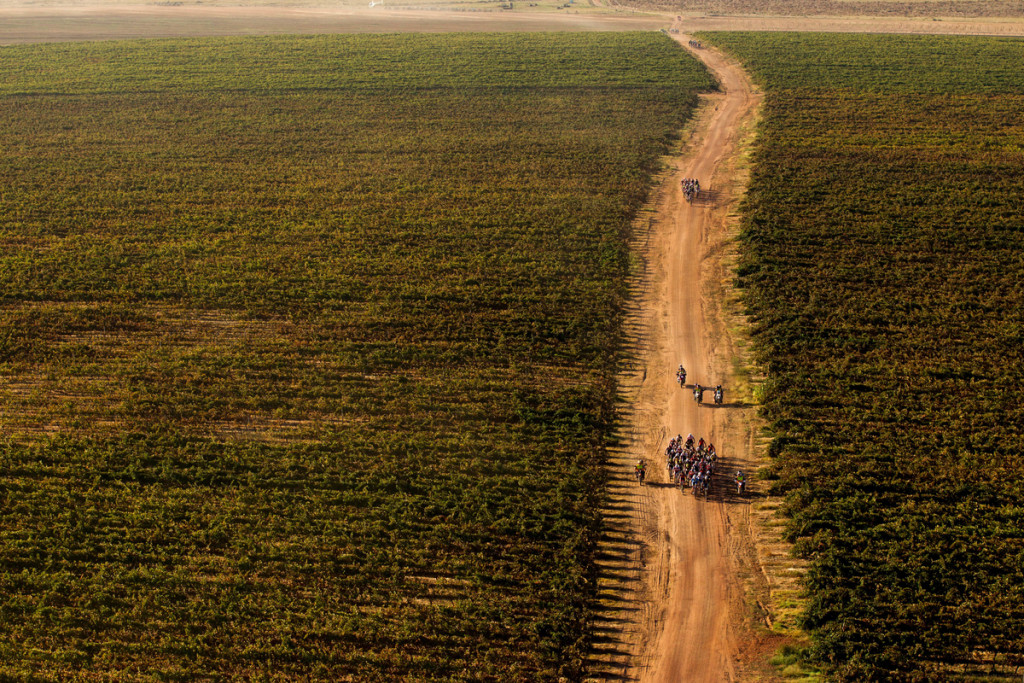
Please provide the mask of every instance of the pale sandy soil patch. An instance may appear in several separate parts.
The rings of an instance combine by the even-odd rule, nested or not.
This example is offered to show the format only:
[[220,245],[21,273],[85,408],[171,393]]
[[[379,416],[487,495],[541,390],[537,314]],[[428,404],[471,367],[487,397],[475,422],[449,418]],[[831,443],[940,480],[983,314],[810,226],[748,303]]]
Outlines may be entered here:
[[1024,36],[1024,20],[1019,18],[1005,19],[927,19],[863,17],[735,16],[718,16],[693,15],[682,16],[681,27],[687,31],[798,31],[821,32],[928,34],[1007,36]]
[[462,10],[398,9],[380,6],[310,7],[130,5],[126,4],[102,5],[85,4],[68,6],[0,5],[0,45],[21,43],[200,36],[354,33],[500,31],[606,31],[653,30],[667,24],[663,16],[643,14],[627,10],[539,8],[535,11],[503,11],[496,8],[484,8],[477,11]]
[[265,4],[229,5],[215,2],[146,4],[119,2],[60,4],[0,1],[0,46],[23,43],[202,36],[397,32],[526,31],[617,31],[666,29],[679,16],[682,31],[736,30],[922,33],[1024,36],[1024,18],[933,18],[734,15],[728,16],[706,13],[645,12],[599,0],[539,0],[535,3],[513,1],[514,10],[500,10],[503,1],[451,4],[442,7],[377,5],[371,8],[368,3],[318,5],[315,0],[306,0],[304,4]]

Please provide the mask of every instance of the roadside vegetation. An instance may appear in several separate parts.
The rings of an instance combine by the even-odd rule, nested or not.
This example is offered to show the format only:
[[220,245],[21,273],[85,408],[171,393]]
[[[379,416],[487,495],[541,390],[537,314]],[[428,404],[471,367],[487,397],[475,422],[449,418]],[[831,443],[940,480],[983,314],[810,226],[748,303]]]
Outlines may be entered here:
[[0,557],[0,677],[8,679],[285,680],[553,680],[580,675],[603,482],[602,463],[611,420],[631,217],[645,197],[656,164],[712,80],[665,35],[627,34],[324,36],[70,44],[6,48],[0,56]]
[[741,58],[767,93],[745,216],[739,274],[766,374],[763,411],[772,431],[773,491],[788,494],[789,532],[798,552],[811,561],[804,623],[815,639],[807,656],[835,681],[1019,680],[1024,660],[1024,310],[1024,251],[1021,247],[1024,150],[1024,41],[1009,39],[788,34],[718,33],[701,37]]

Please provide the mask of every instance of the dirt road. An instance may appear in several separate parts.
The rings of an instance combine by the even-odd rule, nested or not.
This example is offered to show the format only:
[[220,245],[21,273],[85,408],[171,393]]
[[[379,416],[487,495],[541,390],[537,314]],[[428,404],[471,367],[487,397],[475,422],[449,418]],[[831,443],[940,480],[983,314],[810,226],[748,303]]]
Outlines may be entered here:
[[[737,190],[719,170],[730,155],[736,154],[741,122],[748,120],[758,100],[743,72],[709,49],[694,50],[714,72],[724,92],[706,112],[710,119],[693,153],[682,160],[658,203],[657,221],[661,228],[655,241],[662,302],[656,309],[659,328],[649,378],[662,386],[654,392],[664,397],[660,433],[668,435],[692,433],[715,444],[723,461],[709,501],[702,501],[673,487],[649,487],[644,493],[655,498],[664,541],[656,551],[654,600],[663,607],[648,643],[655,650],[641,681],[726,681],[736,679],[733,656],[739,649],[736,607],[730,597],[741,594],[732,564],[731,549],[742,538],[732,538],[731,517],[744,515],[745,501],[735,496],[727,481],[729,472],[752,469],[748,424],[741,414],[752,411],[731,396],[736,383],[731,375],[732,346],[720,301],[724,293],[714,249],[720,249],[728,211],[733,207]],[[708,404],[698,406],[690,391],[677,386],[672,372],[681,362],[688,371],[688,384],[723,385],[728,393],[725,406],[714,406],[708,392]],[[683,177],[699,179],[703,192],[692,204],[685,201],[678,181]],[[660,443],[651,457],[654,464],[652,482],[669,482],[661,452],[668,443]]]
[[[634,533],[645,541],[615,571],[620,575],[632,569],[632,584],[624,580],[619,590],[630,593],[627,602],[642,606],[632,624],[616,633],[610,613],[598,617],[599,636],[617,637],[620,668],[616,672],[606,651],[600,678],[621,677],[653,683],[731,681],[770,677],[756,643],[767,636],[752,629],[748,602],[758,562],[751,526],[749,498],[736,496],[730,482],[736,469],[753,470],[753,407],[736,392],[737,380],[733,372],[737,344],[730,334],[729,308],[723,303],[727,292],[727,261],[734,227],[727,222],[745,182],[736,159],[741,134],[750,123],[759,99],[741,69],[714,51],[691,50],[707,63],[722,85],[722,93],[706,97],[688,148],[662,180],[649,221],[646,282],[638,289],[639,300],[633,317],[639,360],[629,401],[634,405],[624,433],[626,444],[616,464],[625,469],[638,458],[647,459],[649,478],[644,488],[619,477],[613,484],[615,505],[635,515]],[[672,435],[692,433],[715,444],[722,460],[708,501],[671,486],[663,452]],[[696,381],[705,386],[724,385],[725,405],[715,406],[708,390],[704,406],[697,406],[691,389]],[[685,201],[680,182],[682,178],[698,178],[703,192],[692,204]],[[680,362],[688,370],[687,388],[678,387],[674,373]],[[676,34],[685,47],[690,37]]]
[[[622,664],[618,677],[643,683],[711,683],[778,679],[766,659],[785,639],[758,625],[759,619],[771,624],[769,590],[798,593],[800,565],[788,557],[783,561],[788,577],[774,575],[766,557],[788,555],[764,529],[771,511],[753,511],[752,496],[738,497],[730,483],[737,468],[749,472],[757,469],[755,417],[748,386],[736,393],[739,351],[733,309],[725,301],[732,294],[728,275],[736,227],[728,222],[746,183],[737,150],[760,99],[742,70],[714,50],[687,48],[706,63],[722,84],[722,94],[709,97],[692,134],[690,147],[677,159],[657,191],[647,239],[648,277],[632,321],[641,371],[629,398],[634,404],[625,433],[627,443],[616,464],[625,469],[641,456],[648,462],[649,484],[641,488],[631,482],[618,490],[619,506],[633,511],[642,547],[635,550],[633,602],[644,606],[635,612],[637,624],[624,630],[619,642]],[[670,485],[663,452],[671,436],[689,433],[715,443],[722,461],[711,497],[705,502]],[[690,389],[696,381],[705,386],[722,383],[726,390],[726,404],[697,406]],[[691,204],[685,201],[680,186],[681,178],[697,178],[708,192]],[[686,390],[675,383],[674,371],[681,362],[688,371]],[[686,47],[690,36],[673,34]]]

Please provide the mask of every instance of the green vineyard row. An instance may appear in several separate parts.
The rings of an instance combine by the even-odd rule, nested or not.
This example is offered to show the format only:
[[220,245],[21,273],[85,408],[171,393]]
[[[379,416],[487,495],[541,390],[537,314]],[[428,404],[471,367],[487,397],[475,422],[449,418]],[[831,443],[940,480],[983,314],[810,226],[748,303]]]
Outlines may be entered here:
[[815,634],[809,655],[838,681],[1018,680],[1024,663],[1024,311],[1024,221],[1021,210],[1024,193],[1024,40],[974,38],[721,33],[706,38],[741,58],[766,90],[765,108],[745,212],[739,275],[767,376],[763,413],[771,428],[774,489],[788,494],[789,530],[799,552],[811,560],[805,625]]
[[580,675],[603,489],[602,463],[611,425],[631,222],[659,161],[712,81],[706,71],[662,34],[466,35],[181,40],[11,47],[0,53],[0,562],[0,678],[62,680],[549,680]]

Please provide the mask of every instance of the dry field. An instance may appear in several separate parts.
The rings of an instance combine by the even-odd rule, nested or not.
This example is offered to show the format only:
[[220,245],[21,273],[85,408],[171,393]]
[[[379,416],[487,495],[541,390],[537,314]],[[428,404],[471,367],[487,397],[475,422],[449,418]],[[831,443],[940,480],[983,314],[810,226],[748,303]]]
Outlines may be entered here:
[[623,4],[600,0],[513,2],[511,10],[503,9],[500,0],[470,3],[404,3],[399,7],[383,1],[372,7],[363,2],[322,4],[314,0],[291,3],[250,2],[243,5],[223,2],[184,3],[170,2],[147,4],[109,0],[69,4],[0,0],[0,45],[41,42],[201,36],[331,33],[504,31],[598,31],[651,30],[666,27],[679,16],[684,31],[736,30],[970,34],[983,35],[1024,35],[1024,13],[1019,2],[841,2],[837,1],[752,3],[747,1],[685,0],[680,4],[647,3]]
[[56,6],[0,4],[0,45],[18,43],[195,36],[294,34],[490,31],[534,31],[551,30],[570,31],[649,30],[665,24],[663,17],[620,10],[584,13],[559,13],[554,11],[502,12],[496,9],[483,11],[371,8],[364,5],[331,8],[301,7],[230,6],[98,4],[85,3],[73,6]]
[[672,11],[685,14],[729,15],[738,16],[746,15],[872,17],[931,18],[1004,18],[1024,16],[1024,4],[1018,0],[762,0],[641,0],[635,3],[622,3],[659,11]]

